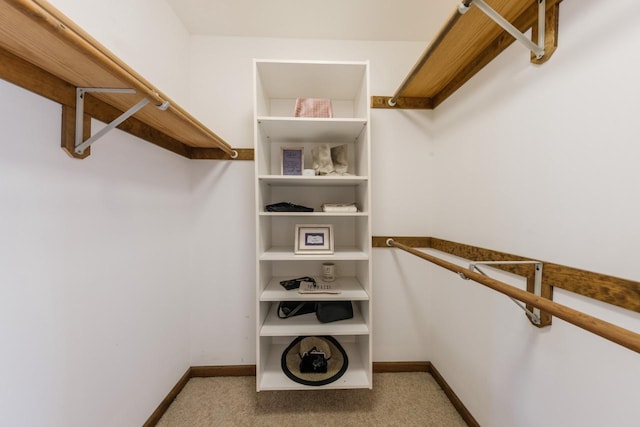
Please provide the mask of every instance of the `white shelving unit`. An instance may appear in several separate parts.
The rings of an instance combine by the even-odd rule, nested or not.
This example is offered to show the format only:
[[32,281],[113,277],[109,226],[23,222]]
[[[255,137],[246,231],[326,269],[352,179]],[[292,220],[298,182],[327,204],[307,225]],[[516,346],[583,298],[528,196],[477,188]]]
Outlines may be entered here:
[[[255,94],[254,126],[255,130],[256,221],[257,371],[257,390],[279,390],[333,388],[372,388],[372,317],[370,183],[370,150],[368,72],[368,62],[334,62],[254,60]],[[349,360],[347,372],[335,382],[319,387],[303,385],[290,380],[281,369],[281,355],[288,345],[296,336],[329,335],[337,339],[346,350]],[[280,163],[282,147],[304,147],[304,168],[312,168],[311,149],[317,144],[348,145],[349,176],[282,176]],[[280,320],[276,312],[279,301],[301,301],[349,300],[354,304],[354,318],[325,324],[318,322],[313,313]],[[331,224],[335,233],[335,249],[333,254],[302,255],[294,253],[294,237],[296,224]],[[337,278],[333,285],[341,289],[341,294],[303,295],[294,290],[287,291],[279,284],[282,280],[309,275],[321,282],[321,266],[324,261],[336,263]],[[295,100],[299,97],[332,99],[334,118],[306,118],[294,117]],[[273,213],[265,210],[266,205],[284,201],[314,208],[314,212]],[[326,213],[321,211],[322,203],[346,203],[355,202],[360,210],[355,213]]]

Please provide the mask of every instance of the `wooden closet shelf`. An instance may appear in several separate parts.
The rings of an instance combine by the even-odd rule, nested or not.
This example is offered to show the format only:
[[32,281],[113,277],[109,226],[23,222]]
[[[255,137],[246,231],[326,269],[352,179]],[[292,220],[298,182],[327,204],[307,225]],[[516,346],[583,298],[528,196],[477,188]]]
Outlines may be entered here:
[[[0,78],[4,79],[73,109],[75,118],[75,89],[79,87],[96,88],[124,88],[136,90],[134,94],[93,93],[86,98],[85,114],[101,120],[126,111],[145,97],[151,102],[118,127],[162,147],[189,158],[229,158],[237,152],[230,145],[184,110],[128,66],[59,11],[44,0],[7,0],[0,3],[0,55],[3,60],[0,66]],[[155,108],[166,102],[170,104],[165,111]],[[236,158],[241,159],[253,158],[247,153],[243,153]]]
[[[394,96],[373,96],[371,100],[371,108],[431,109],[436,107],[451,95],[513,42],[514,38],[480,10],[472,5],[465,14],[461,14],[456,10],[416,63]],[[486,0],[487,4],[522,32],[533,27],[533,38],[537,40],[537,26],[538,4],[537,0]],[[546,0],[545,56],[539,60],[532,56],[532,62],[541,63],[547,60],[552,54],[557,44],[558,13],[560,0]],[[390,106],[388,101],[394,97],[398,98],[395,106]]]

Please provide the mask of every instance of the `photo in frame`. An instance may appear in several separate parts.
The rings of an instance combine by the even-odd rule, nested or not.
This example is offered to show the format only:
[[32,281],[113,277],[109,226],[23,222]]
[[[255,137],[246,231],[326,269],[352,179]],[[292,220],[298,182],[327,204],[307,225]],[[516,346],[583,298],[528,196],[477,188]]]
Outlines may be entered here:
[[304,168],[304,148],[298,147],[281,147],[281,175],[301,175]]
[[295,239],[294,252],[297,254],[334,254],[334,241],[333,226],[330,224],[297,224],[295,231]]

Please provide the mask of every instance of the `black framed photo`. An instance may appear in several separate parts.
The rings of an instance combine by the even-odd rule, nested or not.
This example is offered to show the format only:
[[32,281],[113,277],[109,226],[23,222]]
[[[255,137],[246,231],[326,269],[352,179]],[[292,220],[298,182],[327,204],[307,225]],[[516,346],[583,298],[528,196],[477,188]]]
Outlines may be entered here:
[[281,175],[301,175],[304,168],[304,148],[298,147],[281,147]]
[[295,232],[295,254],[334,254],[334,241],[333,226],[330,224],[297,224]]

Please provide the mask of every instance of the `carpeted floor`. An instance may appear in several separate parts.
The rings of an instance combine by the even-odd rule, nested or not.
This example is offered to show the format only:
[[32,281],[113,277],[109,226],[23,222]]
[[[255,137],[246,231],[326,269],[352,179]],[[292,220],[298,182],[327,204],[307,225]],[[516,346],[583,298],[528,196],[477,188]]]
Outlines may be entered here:
[[355,426],[436,426],[451,427],[467,426],[429,373],[386,373],[374,375],[374,390],[271,391],[256,393],[255,388],[255,377],[235,377],[191,378],[156,426],[161,427],[187,426],[191,427],[204,426],[227,427],[262,426],[338,426],[342,427]]

